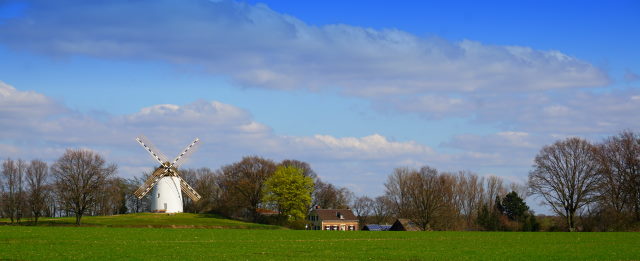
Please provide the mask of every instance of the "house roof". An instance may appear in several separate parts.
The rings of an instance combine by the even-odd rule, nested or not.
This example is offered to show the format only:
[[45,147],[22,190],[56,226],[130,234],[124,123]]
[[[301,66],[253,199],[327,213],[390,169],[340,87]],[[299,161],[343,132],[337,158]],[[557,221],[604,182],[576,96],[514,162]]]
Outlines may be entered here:
[[372,224],[368,224],[364,226],[362,230],[373,231],[388,231],[391,227],[391,225],[386,225]]
[[[325,220],[323,221],[331,220],[353,220],[357,221],[358,219],[357,218],[350,209],[315,209],[314,211],[316,212],[319,217],[320,220]],[[343,218],[341,219],[340,216],[341,214]]]
[[394,223],[390,229],[390,230],[395,231],[420,231],[420,230],[415,223],[414,223],[408,219],[397,219]]

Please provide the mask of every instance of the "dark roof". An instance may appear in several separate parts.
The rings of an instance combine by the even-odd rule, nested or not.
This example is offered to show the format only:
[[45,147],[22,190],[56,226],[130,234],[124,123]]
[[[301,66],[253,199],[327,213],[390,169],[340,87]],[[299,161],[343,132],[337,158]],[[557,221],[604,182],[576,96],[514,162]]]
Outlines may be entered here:
[[372,224],[368,224],[364,226],[362,230],[365,231],[388,231],[391,227],[391,225],[384,225]]
[[393,231],[420,231],[420,230],[417,225],[408,219],[397,219],[391,227],[390,230]]
[[[358,219],[357,218],[350,209],[315,209],[314,211],[316,212],[319,217],[320,220],[325,220],[323,221],[331,220],[353,220],[357,221]],[[341,219],[340,216],[341,214],[343,218]]]

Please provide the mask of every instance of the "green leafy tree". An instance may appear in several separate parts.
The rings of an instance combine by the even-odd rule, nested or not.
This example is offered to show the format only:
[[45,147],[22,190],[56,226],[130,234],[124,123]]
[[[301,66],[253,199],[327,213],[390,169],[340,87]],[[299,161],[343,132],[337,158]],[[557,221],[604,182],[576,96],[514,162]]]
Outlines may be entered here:
[[275,207],[279,212],[281,217],[285,217],[289,221],[297,221],[304,220],[306,216],[308,207],[311,202],[311,195],[313,191],[314,185],[312,178],[304,175],[302,169],[292,166],[279,166],[271,177],[265,182],[264,201],[268,204]]

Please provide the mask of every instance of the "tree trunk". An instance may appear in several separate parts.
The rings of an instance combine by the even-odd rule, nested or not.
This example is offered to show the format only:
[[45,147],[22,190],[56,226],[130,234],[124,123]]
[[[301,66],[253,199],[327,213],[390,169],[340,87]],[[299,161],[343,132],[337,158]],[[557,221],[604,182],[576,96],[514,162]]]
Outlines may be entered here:
[[569,232],[573,232],[575,231],[574,216],[574,212],[569,212],[567,216],[568,228]]
[[81,219],[82,218],[82,214],[77,213],[75,216],[76,218],[76,225],[80,225]]

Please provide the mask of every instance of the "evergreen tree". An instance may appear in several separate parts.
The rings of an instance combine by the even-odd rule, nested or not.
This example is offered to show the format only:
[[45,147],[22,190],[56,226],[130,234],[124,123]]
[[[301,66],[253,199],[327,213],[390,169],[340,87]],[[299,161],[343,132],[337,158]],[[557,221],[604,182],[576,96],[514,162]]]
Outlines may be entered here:
[[506,215],[510,220],[517,221],[522,221],[529,208],[526,204],[523,199],[519,197],[515,191],[512,191],[505,196],[501,203],[502,213]]

